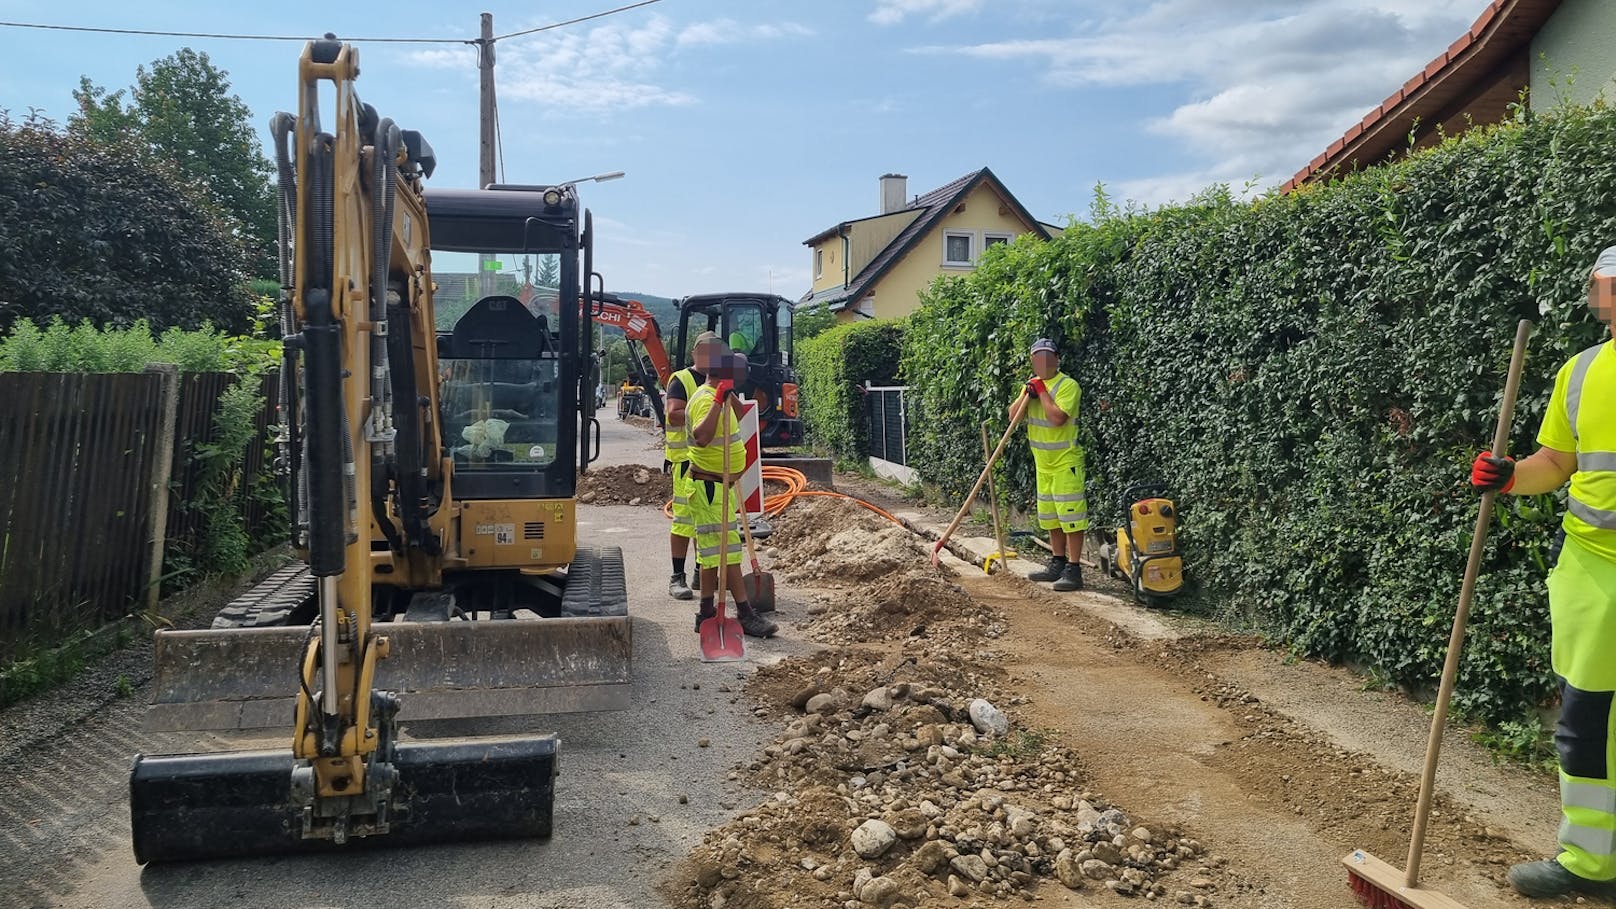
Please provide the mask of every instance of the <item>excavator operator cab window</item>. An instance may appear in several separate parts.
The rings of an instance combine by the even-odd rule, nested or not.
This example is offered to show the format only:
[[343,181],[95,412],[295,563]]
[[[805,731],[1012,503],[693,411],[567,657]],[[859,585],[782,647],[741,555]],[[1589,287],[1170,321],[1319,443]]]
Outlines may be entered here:
[[769,352],[764,341],[764,319],[761,305],[757,303],[743,303],[727,304],[724,308],[724,322],[722,336],[733,351],[747,355],[749,359],[765,359]]
[[777,334],[776,341],[782,365],[790,366],[792,361],[793,345],[793,308],[789,305],[777,305],[776,310]]
[[458,471],[544,469],[557,458],[562,416],[559,354],[551,346],[545,317],[533,314],[521,301],[509,296],[488,296],[479,301],[457,321],[453,333],[439,341],[440,399],[446,441]]

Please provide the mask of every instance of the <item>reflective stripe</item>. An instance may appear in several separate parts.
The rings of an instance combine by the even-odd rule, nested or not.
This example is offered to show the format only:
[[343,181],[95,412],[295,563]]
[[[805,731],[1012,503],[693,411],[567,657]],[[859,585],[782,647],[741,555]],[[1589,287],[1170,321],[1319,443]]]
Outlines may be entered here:
[[1039,512],[1037,516],[1039,520],[1058,520],[1059,517],[1057,513],[1049,512],[1051,513]]
[[1591,526],[1606,530],[1616,530],[1616,511],[1595,508],[1579,500],[1573,495],[1568,500],[1568,512]]
[[1086,502],[1086,493],[1073,493],[1071,494],[1058,494],[1051,497],[1054,502]]
[[1576,469],[1580,472],[1616,472],[1616,452],[1603,451],[1595,452],[1580,452],[1576,453],[1578,465]]
[[1053,422],[1042,418],[1028,418],[1027,421],[1030,425],[1042,428],[1058,428]]
[[1564,846],[1578,848],[1596,857],[1605,857],[1616,853],[1616,830],[1606,829],[1571,823],[1567,820],[1562,822],[1558,835],[1558,842]]
[[1567,388],[1566,401],[1566,410],[1573,437],[1580,440],[1580,434],[1577,427],[1583,389],[1587,374],[1603,345],[1598,345],[1580,353],[1574,363]]
[[1605,814],[1616,815],[1616,790],[1603,785],[1576,782],[1569,780],[1561,779],[1561,798],[1563,806],[1595,810]]
[[[705,524],[703,525],[697,525],[696,529],[698,533],[707,534],[716,534],[722,531],[725,527],[721,524]],[[729,532],[734,533],[733,529]]]
[[1069,378],[1063,374],[1060,378],[1058,378],[1054,385],[1048,387],[1048,391],[1052,399],[1056,397],[1060,389]]
[[685,496],[674,496],[673,499],[674,504],[679,505],[685,505],[689,504],[689,499]]
[[1052,442],[1038,441],[1031,441],[1030,444],[1033,449],[1051,451],[1062,451],[1076,446],[1076,438],[1072,439]]
[[688,448],[688,442],[683,438],[674,439],[670,435],[666,440],[666,448],[671,451],[676,450],[682,450]]

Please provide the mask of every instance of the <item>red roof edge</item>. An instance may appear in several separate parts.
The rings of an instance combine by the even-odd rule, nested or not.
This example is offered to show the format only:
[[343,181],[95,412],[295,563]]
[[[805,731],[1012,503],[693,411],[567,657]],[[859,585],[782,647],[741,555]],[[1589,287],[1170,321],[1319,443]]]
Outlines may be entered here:
[[1560,0],[1493,0],[1480,14],[1470,29],[1364,117],[1330,145],[1324,154],[1315,158],[1288,180],[1281,192],[1288,192],[1314,176],[1339,164],[1335,159],[1353,143],[1372,131],[1380,122],[1396,115],[1400,106],[1412,100],[1417,92],[1432,82],[1452,76],[1462,65],[1476,45],[1497,31],[1510,17],[1523,12],[1547,19],[1560,4]]

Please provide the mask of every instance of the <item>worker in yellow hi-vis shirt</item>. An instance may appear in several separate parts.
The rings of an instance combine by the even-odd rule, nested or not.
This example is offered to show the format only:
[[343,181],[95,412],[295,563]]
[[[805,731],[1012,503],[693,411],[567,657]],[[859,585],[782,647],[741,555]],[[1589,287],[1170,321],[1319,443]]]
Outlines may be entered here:
[[[1477,490],[1529,495],[1551,492],[1571,481],[1560,554],[1548,577],[1552,636],[1552,667],[1561,681],[1562,703],[1555,739],[1559,755],[1562,813],[1557,858],[1512,866],[1507,877],[1516,891],[1532,898],[1576,893],[1616,896],[1616,685],[1616,482],[1616,346],[1608,339],[1578,354],[1560,369],[1538,437],[1539,451],[1519,462],[1480,453],[1472,465],[1472,484]],[[1590,276],[1589,306],[1609,326],[1616,317],[1616,246],[1601,253]]]

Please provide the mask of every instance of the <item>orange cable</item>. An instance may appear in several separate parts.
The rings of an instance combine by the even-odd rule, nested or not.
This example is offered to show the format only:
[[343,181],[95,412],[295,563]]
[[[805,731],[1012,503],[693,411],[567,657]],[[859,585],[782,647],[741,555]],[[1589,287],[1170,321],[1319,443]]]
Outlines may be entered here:
[[[764,514],[771,517],[779,515],[798,497],[823,497],[849,500],[885,518],[896,525],[908,529],[904,522],[882,509],[856,496],[825,490],[809,490],[807,477],[800,471],[776,465],[763,465],[761,469],[763,482],[784,484],[786,491],[766,496],[764,500]],[[670,499],[663,507],[664,516],[672,517],[672,503]]]

